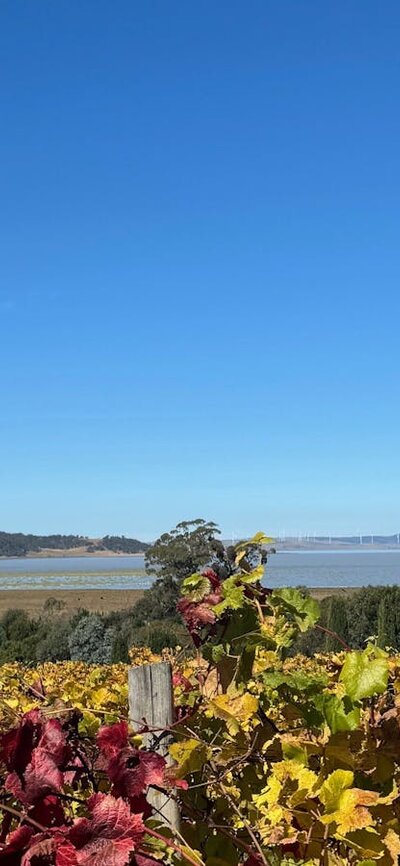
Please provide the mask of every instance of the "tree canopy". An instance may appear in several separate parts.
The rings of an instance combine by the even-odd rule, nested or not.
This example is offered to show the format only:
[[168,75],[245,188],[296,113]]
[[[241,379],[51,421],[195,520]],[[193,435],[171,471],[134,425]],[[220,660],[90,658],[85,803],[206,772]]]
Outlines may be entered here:
[[226,551],[224,545],[217,537],[221,533],[216,523],[199,518],[193,520],[180,522],[174,529],[161,535],[147,550],[145,556],[146,569],[150,573],[155,574],[158,578],[179,583],[189,574],[204,566],[217,567],[226,564]]

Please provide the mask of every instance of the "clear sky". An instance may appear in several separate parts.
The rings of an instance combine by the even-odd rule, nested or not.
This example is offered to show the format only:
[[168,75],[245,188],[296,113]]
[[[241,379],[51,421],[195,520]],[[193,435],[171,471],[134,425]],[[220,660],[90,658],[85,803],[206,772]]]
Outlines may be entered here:
[[399,531],[400,129],[400,6],[398,1],[211,0],[199,3],[170,0],[39,0],[3,0],[0,9],[0,410],[0,528],[8,531],[122,533],[149,539],[184,518],[202,516],[220,523],[225,534],[265,530],[272,533]]

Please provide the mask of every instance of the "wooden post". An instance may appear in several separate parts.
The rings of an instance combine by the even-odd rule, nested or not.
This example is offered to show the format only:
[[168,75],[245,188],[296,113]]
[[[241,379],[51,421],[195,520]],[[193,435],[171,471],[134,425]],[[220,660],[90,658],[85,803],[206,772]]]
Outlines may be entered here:
[[[151,728],[158,729],[143,735],[143,741],[146,748],[151,749],[166,758],[168,764],[172,763],[168,753],[168,748],[173,739],[172,734],[166,730],[175,721],[174,712],[171,666],[167,661],[153,664],[131,667],[128,674],[129,696],[129,712],[131,725],[135,730],[139,730],[146,724]],[[161,819],[173,829],[177,831],[179,824],[179,814],[176,802],[169,796],[155,789],[149,788],[147,799]]]

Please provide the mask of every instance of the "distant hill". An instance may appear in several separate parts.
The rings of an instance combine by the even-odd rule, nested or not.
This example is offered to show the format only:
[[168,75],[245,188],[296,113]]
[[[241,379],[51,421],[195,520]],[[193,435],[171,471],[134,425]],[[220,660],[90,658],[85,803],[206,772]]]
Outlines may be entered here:
[[22,557],[32,555],[37,556],[49,554],[54,556],[57,552],[61,555],[97,555],[102,553],[129,554],[145,552],[149,545],[136,539],[119,536],[108,536],[98,539],[91,539],[87,537],[75,535],[58,535],[38,536],[30,534],[0,532],[0,557]]
[[400,544],[400,534],[395,533],[390,535],[374,534],[364,534],[348,536],[330,536],[306,535],[295,537],[277,538],[275,546],[279,549],[314,550],[335,549],[370,548],[377,549],[381,548],[388,549],[399,548]]
[[[400,549],[400,532],[388,535],[378,534],[364,534],[347,536],[331,535],[320,535],[278,536],[274,537],[273,547],[279,550],[335,550],[359,548],[388,549]],[[222,542],[227,546],[232,544],[232,539],[227,539]],[[235,538],[233,543],[237,543],[239,539]]]
[[[391,546],[400,544],[400,537],[398,533],[389,535],[375,534],[347,536],[342,537],[340,536],[331,538],[330,541],[336,541],[344,544],[369,545],[389,545]],[[317,537],[315,541],[325,540],[325,541],[330,539],[324,539]]]

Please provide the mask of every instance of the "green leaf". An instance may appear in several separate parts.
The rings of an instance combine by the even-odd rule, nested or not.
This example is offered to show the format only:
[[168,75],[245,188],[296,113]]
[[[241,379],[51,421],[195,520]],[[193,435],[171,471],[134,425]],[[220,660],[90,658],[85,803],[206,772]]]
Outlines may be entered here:
[[288,760],[292,760],[296,761],[302,765],[307,767],[308,761],[307,754],[305,749],[297,743],[292,741],[282,741],[282,749],[284,758]]
[[335,695],[323,695],[318,703],[318,707],[322,710],[325,719],[333,734],[342,731],[350,731],[358,728],[360,721],[360,711],[358,707],[353,707],[350,701],[342,700]]
[[227,653],[225,648],[223,644],[218,644],[211,647],[211,654],[212,660],[216,665],[225,657]]
[[264,575],[264,565],[259,565],[254,569],[250,572],[241,574],[240,577],[241,583],[246,585],[256,583],[262,579]]
[[188,597],[195,602],[201,601],[205,597],[210,594],[212,588],[209,579],[200,573],[195,573],[183,580],[182,589],[182,594]]
[[207,866],[211,866],[217,863],[217,861],[227,863],[233,866],[238,863],[238,851],[233,842],[229,838],[217,833],[215,834],[208,834],[205,847],[206,853],[206,858],[205,858]]
[[310,596],[305,596],[295,588],[285,588],[283,589],[274,591],[271,596],[271,603],[276,599],[282,599],[291,610],[301,632],[306,631],[317,622],[320,614],[320,610],[318,602]]
[[368,647],[363,652],[359,651],[352,652],[347,654],[339,679],[344,685],[348,696],[355,702],[374,695],[383,693],[387,687],[389,671],[387,657],[380,652],[376,653],[375,648]]
[[284,672],[279,672],[269,671],[271,672],[264,673],[262,677],[263,683],[267,689],[276,690],[283,685],[287,685],[288,676]]
[[224,581],[222,585],[222,590],[223,600],[214,606],[213,610],[216,616],[220,616],[226,610],[238,610],[244,605],[244,587],[237,584],[238,576],[233,576]]
[[268,671],[262,675],[263,682],[266,687],[274,690],[279,689],[282,685],[300,694],[307,693],[320,693],[322,688],[328,684],[328,676],[323,674],[319,675],[314,674],[310,675],[300,670],[292,673],[285,673],[277,671]]
[[249,649],[246,644],[242,650],[237,670],[236,683],[246,685],[251,678],[252,677],[255,653],[254,649]]

